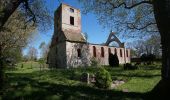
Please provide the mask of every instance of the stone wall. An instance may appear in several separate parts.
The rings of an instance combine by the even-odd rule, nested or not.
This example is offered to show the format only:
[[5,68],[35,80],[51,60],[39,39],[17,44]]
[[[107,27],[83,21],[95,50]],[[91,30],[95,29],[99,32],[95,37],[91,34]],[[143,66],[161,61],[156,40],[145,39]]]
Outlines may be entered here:
[[55,51],[56,51],[56,47],[58,46],[54,46],[50,48],[48,55],[48,60],[47,58],[49,66],[50,67],[56,67],[57,63],[56,64],[57,58],[56,59],[57,55]]
[[[66,48],[67,62],[67,67],[74,67],[85,66],[89,66],[90,64],[89,45],[84,43],[78,43],[70,42],[66,42]],[[81,53],[79,57],[78,56],[78,48],[81,52]]]
[[[93,58],[95,58],[101,66],[102,65],[109,65],[109,47],[110,49],[112,54],[115,54],[115,48],[117,53],[117,54],[119,61],[120,64],[124,64],[125,63],[125,59],[124,57],[126,54],[126,63],[130,63],[130,50],[128,49],[127,48],[124,56],[124,48],[111,47],[99,45],[87,44],[83,43],[67,42],[66,43],[66,48],[67,62],[67,66],[68,68],[73,67],[86,66],[90,66],[91,64],[92,57]],[[102,46],[104,50],[104,56],[103,58],[101,54],[101,50]],[[93,47],[97,48],[96,49],[96,57],[94,57]],[[81,55],[82,56],[78,57],[78,49],[82,50],[81,51]],[[122,50],[122,56],[120,56],[120,50]],[[128,52],[128,58],[127,56],[126,52],[127,54]]]
[[[116,50],[119,61],[120,64],[124,64],[126,60],[126,63],[130,63],[130,49],[126,49],[126,51],[124,54],[124,48],[112,47],[105,46],[99,45],[92,45],[94,44],[88,46],[91,46],[89,47],[90,49],[90,54],[91,58],[92,58],[94,54],[93,53],[93,47],[97,48],[96,49],[96,55],[95,59],[96,57],[99,61],[101,65],[109,65],[108,59],[109,55],[109,47],[110,49],[112,54],[115,54],[115,48]],[[102,46],[104,49],[104,57],[101,56],[101,50]],[[122,56],[120,56],[120,49],[122,52]],[[126,52],[128,53],[128,58],[127,56],[125,57],[123,56],[127,55]]]
[[66,62],[66,42],[61,42],[63,43],[58,43],[58,44],[50,48],[50,49],[48,57],[48,62],[50,67],[57,68],[66,68],[67,67]]
[[[80,10],[74,8],[65,4],[63,4],[62,7],[62,21],[61,19],[62,23],[62,30],[65,31],[65,30],[74,32],[79,33],[81,33],[81,17]],[[74,17],[74,25],[70,25],[70,16]],[[75,10],[73,11],[75,12],[70,12],[70,8]]]

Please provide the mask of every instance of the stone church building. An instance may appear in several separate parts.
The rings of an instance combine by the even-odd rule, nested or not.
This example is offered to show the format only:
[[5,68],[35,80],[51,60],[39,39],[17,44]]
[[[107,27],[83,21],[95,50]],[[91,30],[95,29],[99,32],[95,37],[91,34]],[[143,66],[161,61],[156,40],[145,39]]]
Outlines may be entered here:
[[[83,66],[90,66],[93,60],[97,61],[100,65],[109,65],[109,53],[115,54],[116,53],[118,57],[119,61],[120,64],[129,63],[130,61],[130,49],[124,49],[124,43],[121,43],[115,35],[111,32],[110,36],[105,44],[92,44],[87,42],[83,34],[82,35],[81,24],[81,15],[80,10],[72,7],[66,4],[61,4],[57,10],[55,11],[54,20],[54,33],[52,39],[48,56],[48,61],[47,61],[50,67],[65,68],[69,68]],[[112,42],[115,41],[118,43],[120,47],[117,47],[109,46],[110,42]]]

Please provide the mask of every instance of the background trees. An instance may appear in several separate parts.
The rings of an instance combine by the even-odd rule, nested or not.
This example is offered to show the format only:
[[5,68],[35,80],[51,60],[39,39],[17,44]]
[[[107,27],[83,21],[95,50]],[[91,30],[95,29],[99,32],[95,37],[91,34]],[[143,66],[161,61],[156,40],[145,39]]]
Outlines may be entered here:
[[[154,15],[152,3],[152,0],[90,0],[79,0],[84,6],[83,5],[84,11],[82,12],[86,13],[91,12],[95,13],[97,18],[102,26],[105,27],[117,30],[119,33],[121,32],[126,34],[121,34],[122,36],[133,37],[142,37],[153,34],[153,33],[158,32],[156,25],[155,18],[154,20]],[[146,34],[141,34],[141,33],[145,33]],[[127,29],[128,27],[128,31]]]
[[153,54],[158,58],[161,58],[162,56],[161,49],[160,36],[158,35],[151,35],[149,38],[145,39],[141,40],[143,39],[133,41],[127,44],[127,48],[131,48],[132,52],[131,55],[132,53],[132,57],[138,57],[138,58],[143,54],[145,53],[146,55]]
[[[21,53],[22,48],[25,47],[28,42],[29,38],[35,30],[35,27],[30,24],[25,25],[26,19],[22,15],[20,12],[21,11],[16,11],[10,18],[5,25],[3,31],[0,31],[0,38],[1,36],[0,43],[0,72],[1,76],[5,76],[2,74],[4,73],[3,70],[7,62],[5,61],[8,59],[13,59],[17,61],[19,56]],[[0,77],[1,83],[2,83],[4,79],[1,79],[4,77]]]

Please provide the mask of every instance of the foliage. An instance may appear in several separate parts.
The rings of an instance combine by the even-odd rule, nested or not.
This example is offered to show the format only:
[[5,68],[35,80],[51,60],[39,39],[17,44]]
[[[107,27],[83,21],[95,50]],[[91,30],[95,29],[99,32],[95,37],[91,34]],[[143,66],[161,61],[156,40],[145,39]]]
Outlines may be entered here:
[[[7,59],[11,61],[16,63],[20,58],[21,56],[21,52],[22,48],[26,46],[30,37],[35,30],[35,27],[30,24],[32,23],[25,25],[26,21],[26,18],[22,15],[20,11],[16,10],[13,14],[5,24],[3,28],[4,28],[2,32],[0,29],[0,38],[1,36],[0,43],[0,70],[4,70],[2,69],[5,68],[6,62],[7,64],[6,59]],[[0,71],[0,76],[5,76],[1,74],[4,74],[3,71]],[[2,81],[6,79],[2,79],[2,77],[0,77],[1,84],[2,83],[4,82]]]
[[161,44],[160,35],[158,34],[154,34],[156,35],[151,35],[151,37],[146,38],[148,39],[142,40],[136,40],[128,44],[128,48],[129,48],[133,49],[130,51],[133,51],[133,57],[140,57],[142,53],[143,55],[143,53],[150,54],[154,54],[157,58],[161,58]]
[[27,54],[29,58],[29,60],[34,61],[38,60],[37,59],[37,55],[38,51],[36,48],[32,47],[30,47],[28,51],[28,54]]
[[22,53],[20,48],[13,48],[4,52],[6,55],[5,55],[7,59],[13,59],[14,62],[12,63],[17,63],[21,62],[22,58]]
[[[128,31],[128,34],[121,34],[123,38],[125,36],[128,37],[142,37],[152,35],[149,33],[153,33],[158,32],[156,25],[155,18],[154,20],[154,15],[152,3],[154,3],[150,0],[145,1],[139,0],[79,0],[79,2],[83,4],[83,11],[85,13],[92,12],[97,15],[96,16],[100,24],[104,27],[110,28],[115,30],[123,33],[127,33]],[[143,32],[145,34],[135,34],[137,33],[141,33]]]
[[99,63],[98,60],[94,57],[92,58],[91,59],[91,66],[96,67],[100,64]]
[[49,50],[49,44],[47,44],[44,42],[42,42],[39,47],[40,50],[41,48],[41,58],[44,59],[44,62],[48,61],[47,60],[47,58]]
[[96,83],[95,84],[97,87],[107,89],[105,88],[110,88],[112,81],[110,73],[105,69],[104,68],[100,68],[98,72],[96,74]]
[[144,54],[142,55],[141,55],[140,59],[142,59],[140,60],[146,64],[147,62],[147,64],[151,64],[156,58],[154,54]]
[[[1,8],[0,9],[1,9],[0,16],[0,32],[3,28],[3,27],[9,19],[13,13],[15,13],[16,10],[18,10],[22,13],[19,15],[23,15],[23,16],[26,20],[25,26],[26,25],[30,24],[32,25],[37,27],[35,28],[42,30],[46,30],[50,28],[52,22],[52,18],[49,13],[50,11],[46,5],[45,0],[17,0],[15,1],[11,0],[5,1],[7,0],[1,0],[0,3]],[[37,13],[38,12],[40,13]]]
[[1,53],[2,52],[7,51],[11,49],[19,48],[20,49],[24,47],[25,47],[29,40],[32,35],[33,32],[35,32],[35,27],[34,27],[29,24],[25,25],[26,21],[26,20],[23,16],[22,14],[21,16],[21,12],[17,11],[11,16],[11,17],[5,25],[5,30],[0,32],[0,38],[1,36],[0,42],[0,46],[2,49]]
[[138,67],[129,63],[125,63],[127,64],[124,64],[124,70],[133,70],[138,69]]

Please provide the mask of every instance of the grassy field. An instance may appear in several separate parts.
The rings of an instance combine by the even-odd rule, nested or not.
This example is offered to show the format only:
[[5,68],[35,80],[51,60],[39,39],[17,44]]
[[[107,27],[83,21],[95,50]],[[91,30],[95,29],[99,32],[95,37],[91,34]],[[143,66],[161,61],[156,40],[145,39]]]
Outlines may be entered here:
[[68,69],[55,69],[51,70],[47,68],[40,70],[39,65],[38,63],[34,62],[32,68],[29,61],[28,63],[23,63],[23,68],[21,68],[21,64],[17,64],[19,65],[14,69],[8,69],[6,73],[8,79],[6,83],[5,89],[0,99],[7,100],[56,100],[60,99],[69,100],[87,100],[91,99],[106,100],[140,100],[144,97],[146,96],[147,92],[148,92],[153,89],[154,86],[159,82],[160,78],[160,65],[148,66],[141,66],[140,69],[136,70],[125,70],[124,71],[122,67],[115,68],[107,67],[106,68],[110,73],[111,74],[113,79],[116,80],[123,80],[126,82],[114,89],[105,90],[103,89],[99,89],[92,84],[88,84],[84,83],[79,80],[82,73],[84,72],[88,72],[92,74],[96,73],[98,69],[99,68],[90,67],[86,68]]

